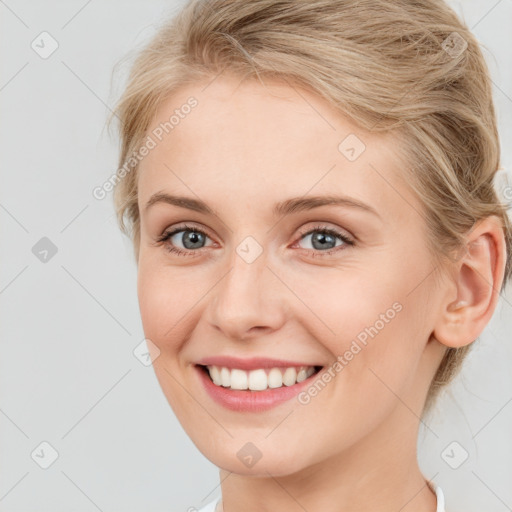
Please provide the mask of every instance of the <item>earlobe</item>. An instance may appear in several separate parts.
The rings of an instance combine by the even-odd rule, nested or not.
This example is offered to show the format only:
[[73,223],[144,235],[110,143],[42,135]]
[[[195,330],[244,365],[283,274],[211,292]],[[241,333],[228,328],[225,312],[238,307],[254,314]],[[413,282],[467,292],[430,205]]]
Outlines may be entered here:
[[455,264],[455,271],[446,293],[446,297],[441,307],[440,313],[434,333],[435,338],[440,342],[448,347],[457,348],[467,345],[476,340],[490,320],[495,310],[504,276],[506,252],[504,235],[500,220],[495,215],[479,221],[466,238],[465,250]]

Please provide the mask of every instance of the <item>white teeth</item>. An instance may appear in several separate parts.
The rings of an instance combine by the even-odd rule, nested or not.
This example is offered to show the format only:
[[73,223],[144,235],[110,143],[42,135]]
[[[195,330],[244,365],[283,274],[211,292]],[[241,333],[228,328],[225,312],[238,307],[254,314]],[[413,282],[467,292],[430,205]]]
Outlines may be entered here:
[[222,367],[220,371],[221,384],[225,387],[230,387],[231,381],[231,377],[230,372],[227,368],[223,367]]
[[210,375],[215,385],[216,384],[218,386],[222,385],[222,382],[219,369],[217,367],[213,366],[211,367],[210,368]]
[[267,376],[265,370],[261,369],[256,369],[258,370],[253,370],[249,372],[249,384],[248,386],[250,390],[264,390],[268,388]]
[[306,379],[316,372],[314,366],[296,368],[292,367],[287,368],[283,371],[279,368],[273,368],[268,370],[262,369],[247,371],[239,369],[230,369],[226,367],[208,366],[207,368],[214,384],[218,386],[227,387],[236,390],[242,390],[261,391],[270,388],[278,388],[283,386],[291,386]]
[[247,374],[244,370],[234,369],[231,372],[231,388],[238,390],[244,390],[248,388],[248,381]]
[[296,380],[298,381],[296,382],[301,382],[307,378],[307,373],[306,369],[301,369],[297,374]]
[[274,368],[272,369],[271,369],[268,375],[268,384],[269,388],[275,388],[282,387],[283,383],[283,377],[281,372],[278,368]]
[[297,372],[296,372],[295,368],[287,368],[283,376],[283,384],[287,386],[290,386],[296,383]]

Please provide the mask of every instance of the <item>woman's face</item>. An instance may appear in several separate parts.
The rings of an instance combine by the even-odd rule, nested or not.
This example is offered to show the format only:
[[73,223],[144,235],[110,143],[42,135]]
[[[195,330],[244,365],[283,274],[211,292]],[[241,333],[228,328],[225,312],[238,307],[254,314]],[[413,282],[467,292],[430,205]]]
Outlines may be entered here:
[[[237,473],[259,475],[286,475],[364,445],[369,449],[383,439],[391,450],[395,443],[416,443],[416,427],[430,381],[444,349],[431,335],[442,295],[426,245],[426,228],[421,207],[400,178],[405,164],[396,156],[394,139],[363,132],[330,108],[320,97],[278,81],[268,85],[222,76],[210,83],[183,88],[159,108],[148,134],[154,140],[141,164],[138,181],[141,234],[138,268],[138,294],[145,336],[155,345],[153,365],[162,388],[179,421],[198,448],[217,466]],[[170,196],[187,198],[179,206]],[[342,198],[337,204],[322,199]]]

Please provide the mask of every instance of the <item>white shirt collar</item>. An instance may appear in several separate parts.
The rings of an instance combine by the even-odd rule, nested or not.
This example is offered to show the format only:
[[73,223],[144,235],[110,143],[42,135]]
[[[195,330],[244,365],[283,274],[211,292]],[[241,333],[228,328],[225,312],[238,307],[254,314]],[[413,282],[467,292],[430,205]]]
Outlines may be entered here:
[[445,503],[444,494],[442,490],[439,486],[435,486],[435,491],[437,499],[437,507],[436,512],[445,512]]

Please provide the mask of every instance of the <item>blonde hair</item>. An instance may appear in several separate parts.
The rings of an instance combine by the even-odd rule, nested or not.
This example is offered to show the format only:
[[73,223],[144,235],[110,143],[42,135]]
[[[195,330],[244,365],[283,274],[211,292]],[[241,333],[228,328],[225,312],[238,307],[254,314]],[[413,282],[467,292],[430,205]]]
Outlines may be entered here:
[[[424,206],[430,247],[435,263],[454,261],[451,255],[462,249],[465,236],[478,220],[494,214],[501,219],[506,239],[507,259],[502,291],[511,274],[512,227],[504,205],[500,203],[492,181],[500,165],[500,147],[488,69],[476,39],[450,8],[441,0],[414,2],[407,0],[190,0],[176,16],[161,26],[157,33],[141,51],[133,64],[126,88],[114,111],[120,122],[121,147],[119,169],[131,162],[131,167],[117,180],[114,196],[119,225],[123,232],[132,235],[137,262],[140,239],[140,223],[137,196],[137,162],[134,158],[161,103],[183,86],[212,79],[226,69],[240,77],[283,79],[307,88],[327,100],[331,106],[365,130],[395,133],[412,168],[405,170],[407,181]],[[472,344],[458,349],[448,348],[429,389],[426,410],[439,390],[453,378]]]

